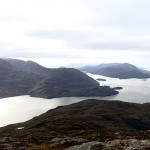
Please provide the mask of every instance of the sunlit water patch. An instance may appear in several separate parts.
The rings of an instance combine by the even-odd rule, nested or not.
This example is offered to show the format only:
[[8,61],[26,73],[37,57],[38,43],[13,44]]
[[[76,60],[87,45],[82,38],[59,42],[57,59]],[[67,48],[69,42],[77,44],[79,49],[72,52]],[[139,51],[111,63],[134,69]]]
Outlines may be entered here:
[[16,123],[28,120],[35,116],[37,116],[45,112],[50,109],[56,108],[57,106],[61,106],[70,104],[81,101],[82,100],[87,99],[87,97],[68,97],[48,99],[31,97],[27,95],[23,96],[19,96],[6,98],[0,99],[0,126],[4,126],[8,124]]
[[150,79],[124,79],[112,78],[106,77],[99,75],[95,75],[88,73],[89,76],[95,79],[106,79],[106,81],[97,81],[101,84],[99,85],[107,85],[113,87],[123,87],[123,89],[121,90],[119,90],[119,94],[114,96],[107,97],[108,100],[115,100],[113,99],[125,101],[129,102],[142,103],[150,102]]

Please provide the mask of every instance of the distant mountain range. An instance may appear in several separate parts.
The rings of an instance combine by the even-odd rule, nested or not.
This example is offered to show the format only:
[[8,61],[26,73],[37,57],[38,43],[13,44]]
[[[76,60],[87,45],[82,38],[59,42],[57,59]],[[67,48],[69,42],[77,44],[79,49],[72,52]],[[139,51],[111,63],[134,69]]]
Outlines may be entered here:
[[0,59],[0,98],[7,97],[22,95],[30,94],[31,96],[49,98],[59,97],[76,96],[106,96],[118,94],[118,92],[111,88],[106,86],[99,86],[99,83],[82,72],[76,69],[67,68],[49,69],[42,66],[32,61],[25,61],[14,59]]
[[[135,145],[137,150],[138,143],[137,139],[144,140],[142,145],[147,148],[150,144],[148,139],[150,139],[150,103],[140,104],[130,103],[118,101],[114,101],[98,100],[90,99],[92,100],[87,100],[66,106],[60,106],[54,109],[50,110],[43,114],[28,121],[21,123],[5,126],[7,127],[0,128],[0,148],[4,149],[7,146],[11,146],[13,150],[21,148],[24,150],[30,147],[33,147],[29,150],[37,149],[33,146],[38,145],[41,150],[53,149],[55,150],[59,149],[66,150],[66,148],[84,143],[84,144],[91,141],[107,142],[108,141],[117,140],[113,148],[106,147],[106,150],[114,149],[118,150],[126,148],[124,146],[130,147],[130,149],[135,149],[132,148],[134,141],[136,141]],[[127,143],[129,144],[125,144],[123,139],[130,140],[132,141]],[[100,150],[103,145],[100,146],[93,149],[95,150]],[[139,150],[148,150],[141,147]],[[83,149],[83,150],[87,150],[87,147]],[[119,140],[121,142],[119,145]]]
[[86,71],[84,72],[91,73],[101,75],[109,77],[124,79],[135,78],[143,79],[144,78],[150,78],[150,72],[140,69],[137,67],[133,65],[126,63],[111,63],[109,64],[102,64],[95,66],[86,66],[79,69],[82,71]]

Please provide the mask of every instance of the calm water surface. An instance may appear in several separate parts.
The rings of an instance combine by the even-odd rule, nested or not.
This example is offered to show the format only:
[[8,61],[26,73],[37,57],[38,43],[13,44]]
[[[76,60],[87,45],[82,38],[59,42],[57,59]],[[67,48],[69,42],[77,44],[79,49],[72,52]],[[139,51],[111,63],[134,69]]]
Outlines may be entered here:
[[108,85],[112,87],[116,87],[119,86],[123,87],[123,90],[119,90],[120,93],[118,95],[114,96],[107,97],[106,99],[111,100],[115,100],[113,99],[125,101],[129,102],[142,103],[150,102],[150,79],[145,79],[147,80],[141,79],[125,79],[111,78],[98,75],[88,74],[89,76],[95,79],[102,78],[102,79],[106,79],[106,81],[100,81],[99,83],[102,85]]
[[[25,95],[26,96],[21,96],[6,98],[0,99],[0,126],[4,126],[10,124],[24,121],[28,120],[35,116],[39,115],[45,112],[50,109],[52,109],[58,106],[67,105],[73,103],[78,102],[82,100],[87,99],[87,97],[74,97],[46,99],[40,98],[36,98]],[[123,87],[123,90],[119,90],[120,94],[113,96],[103,98],[101,97],[89,97],[92,98],[107,100],[119,100],[131,102],[141,103],[150,102],[150,91],[149,93],[150,87],[150,79],[149,79],[145,81],[141,79],[130,79],[122,80],[113,78],[109,78],[97,75],[89,74],[87,74],[91,77],[95,79],[102,78],[102,79],[106,79],[106,81],[100,81],[101,86],[102,85],[108,85],[112,87],[120,86]]]

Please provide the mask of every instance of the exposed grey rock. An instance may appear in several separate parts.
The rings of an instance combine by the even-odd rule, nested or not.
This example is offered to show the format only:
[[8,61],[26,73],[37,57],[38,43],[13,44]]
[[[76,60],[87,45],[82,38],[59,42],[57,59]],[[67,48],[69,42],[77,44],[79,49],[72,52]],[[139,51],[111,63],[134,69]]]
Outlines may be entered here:
[[55,147],[56,146],[57,148],[57,145],[71,145],[69,146],[73,145],[76,145],[81,144],[85,142],[89,142],[87,140],[78,138],[73,138],[68,137],[64,138],[55,138],[50,141],[51,146]]
[[12,142],[14,140],[10,137],[2,137],[1,139],[0,137],[0,142],[4,143],[8,142]]
[[81,145],[76,145],[71,147],[65,150],[136,150],[134,149],[139,150],[146,150],[146,148],[150,148],[150,140],[142,140],[130,139],[128,140],[117,140],[111,141],[104,143],[106,142],[99,142],[95,141],[84,143]]
[[81,145],[76,145],[65,150],[99,150],[103,148],[104,147],[104,143],[95,141],[91,141],[93,142],[84,143]]
[[50,141],[52,142],[56,142],[69,141],[82,142],[89,142],[87,140],[79,138],[75,138],[67,137],[65,138],[55,138]]

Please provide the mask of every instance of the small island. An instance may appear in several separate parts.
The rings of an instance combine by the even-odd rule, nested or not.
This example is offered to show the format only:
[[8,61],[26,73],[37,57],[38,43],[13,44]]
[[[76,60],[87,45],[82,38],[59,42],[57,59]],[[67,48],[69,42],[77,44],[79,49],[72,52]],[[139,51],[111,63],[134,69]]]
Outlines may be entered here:
[[106,81],[106,79],[103,79],[99,78],[95,80],[102,81]]
[[122,90],[124,88],[122,87],[115,87],[112,89],[117,90]]

